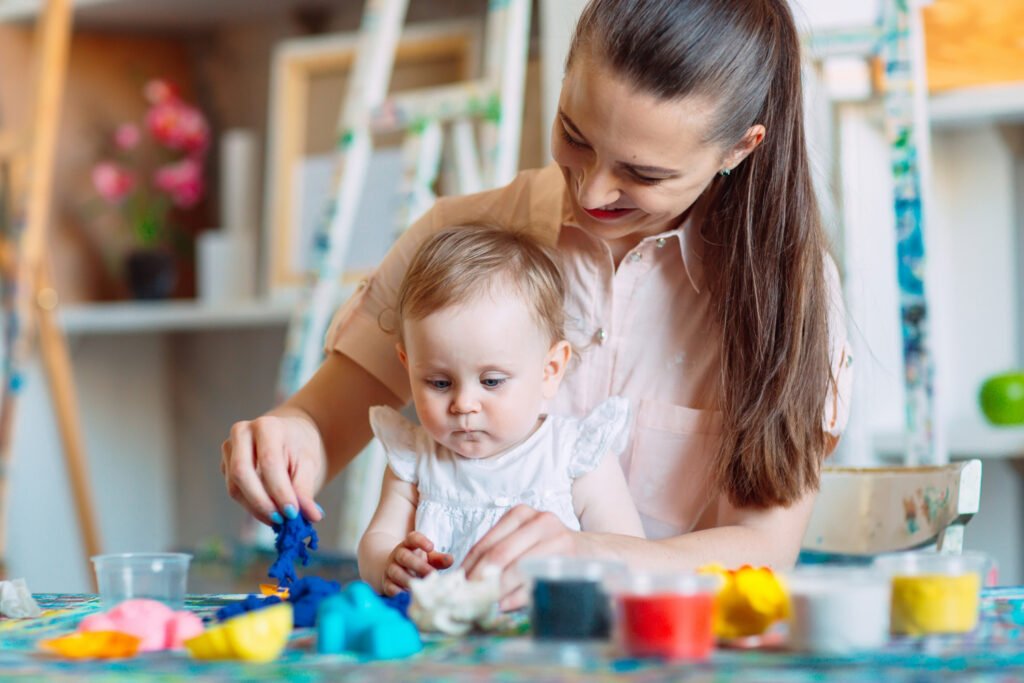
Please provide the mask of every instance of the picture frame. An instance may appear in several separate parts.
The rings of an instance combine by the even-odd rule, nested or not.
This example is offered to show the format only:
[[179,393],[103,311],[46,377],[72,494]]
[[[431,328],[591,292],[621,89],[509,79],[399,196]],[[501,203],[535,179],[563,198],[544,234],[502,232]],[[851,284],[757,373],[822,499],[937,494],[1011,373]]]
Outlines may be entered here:
[[[310,245],[332,190],[337,120],[346,90],[347,78],[355,62],[359,39],[357,32],[290,39],[277,45],[272,60],[263,224],[262,274],[264,289],[272,297],[292,295],[301,288],[309,268]],[[476,76],[480,65],[482,22],[475,19],[406,25],[396,53],[390,91],[395,92],[467,80]],[[377,264],[395,237],[393,217],[400,203],[398,180],[401,176],[400,135],[376,136],[366,187],[359,209],[343,279],[348,286],[362,278]]]

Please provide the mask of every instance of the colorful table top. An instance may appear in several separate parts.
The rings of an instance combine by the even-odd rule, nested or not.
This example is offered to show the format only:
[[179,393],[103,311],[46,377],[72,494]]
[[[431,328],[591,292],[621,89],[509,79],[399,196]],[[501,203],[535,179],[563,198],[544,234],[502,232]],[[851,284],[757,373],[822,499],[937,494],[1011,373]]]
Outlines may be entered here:
[[[983,616],[979,628],[969,636],[896,641],[881,651],[846,657],[820,657],[765,650],[717,650],[706,663],[671,663],[621,658],[608,643],[556,643],[535,641],[530,636],[479,636],[430,640],[422,653],[408,660],[372,663],[345,656],[324,656],[313,653],[313,632],[306,628],[295,633],[286,654],[272,664],[213,663],[192,661],[185,652],[144,654],[128,660],[80,662],[62,660],[39,653],[36,641],[72,631],[83,616],[101,609],[96,596],[37,594],[36,598],[45,612],[40,618],[20,620],[0,619],[0,677],[53,681],[85,680],[106,681],[243,681],[280,680],[310,682],[341,680],[386,683],[393,681],[469,682],[496,679],[507,682],[584,681],[765,681],[910,681],[933,680],[1008,681],[1024,678],[1024,587],[987,589],[983,599]],[[205,617],[239,596],[199,595],[189,597],[186,607]]]

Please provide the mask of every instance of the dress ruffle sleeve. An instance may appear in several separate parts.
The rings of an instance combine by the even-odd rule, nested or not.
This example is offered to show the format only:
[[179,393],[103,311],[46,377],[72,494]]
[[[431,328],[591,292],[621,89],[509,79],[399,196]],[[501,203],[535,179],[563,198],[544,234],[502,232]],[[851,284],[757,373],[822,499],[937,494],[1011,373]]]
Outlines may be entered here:
[[579,420],[576,440],[569,465],[569,475],[574,479],[595,469],[605,455],[610,454],[617,455],[627,447],[630,431],[630,415],[628,398],[613,396],[600,403],[590,414]]
[[369,409],[369,419],[374,436],[383,443],[389,467],[399,479],[412,483],[417,483],[417,463],[423,445],[420,431],[416,425],[389,406],[374,406]]

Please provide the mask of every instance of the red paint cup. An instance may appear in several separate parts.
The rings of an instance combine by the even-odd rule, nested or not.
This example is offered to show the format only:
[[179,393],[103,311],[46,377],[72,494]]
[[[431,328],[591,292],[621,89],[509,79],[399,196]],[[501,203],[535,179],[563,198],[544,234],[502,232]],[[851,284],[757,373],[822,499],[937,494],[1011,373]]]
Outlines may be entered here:
[[612,587],[616,598],[618,622],[618,637],[622,647],[629,655],[637,657],[658,657],[674,659],[706,659],[714,646],[713,622],[715,595],[721,583],[718,576],[687,574],[667,575],[635,574]]

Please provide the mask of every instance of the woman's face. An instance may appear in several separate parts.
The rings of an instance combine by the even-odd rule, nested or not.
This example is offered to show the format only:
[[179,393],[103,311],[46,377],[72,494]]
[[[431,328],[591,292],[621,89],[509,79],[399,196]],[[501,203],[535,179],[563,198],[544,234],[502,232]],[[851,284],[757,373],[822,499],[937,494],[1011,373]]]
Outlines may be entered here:
[[679,100],[664,100],[637,91],[597,60],[582,53],[575,58],[564,79],[552,134],[552,155],[563,171],[576,219],[582,227],[623,253],[645,237],[678,227],[682,217],[721,169],[731,160],[724,149],[705,140],[713,110],[711,102],[694,96]]

